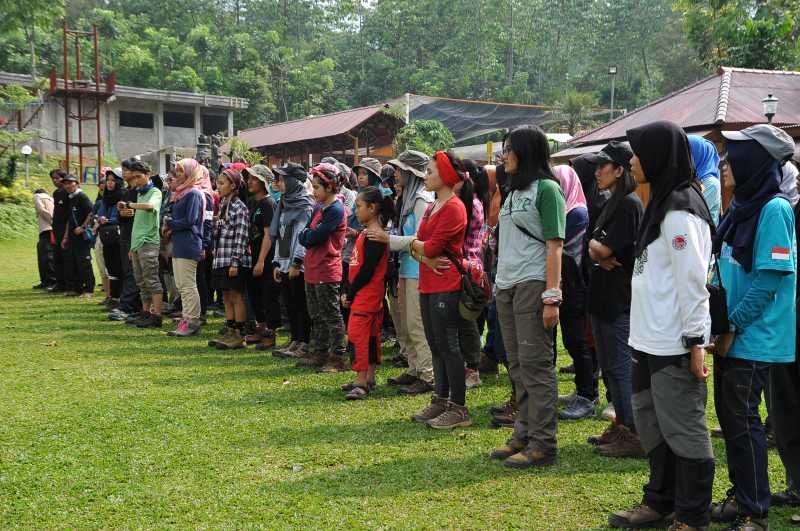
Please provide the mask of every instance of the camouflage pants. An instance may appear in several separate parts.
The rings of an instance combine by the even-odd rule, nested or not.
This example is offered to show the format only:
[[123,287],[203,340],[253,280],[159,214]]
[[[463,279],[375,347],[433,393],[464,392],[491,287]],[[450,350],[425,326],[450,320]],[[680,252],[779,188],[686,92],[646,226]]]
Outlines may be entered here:
[[331,354],[345,356],[345,347],[344,342],[345,330],[340,308],[339,283],[330,283],[314,284],[306,283],[305,286],[308,311],[311,323],[311,328],[309,348],[309,352],[313,354],[319,353],[324,355]]

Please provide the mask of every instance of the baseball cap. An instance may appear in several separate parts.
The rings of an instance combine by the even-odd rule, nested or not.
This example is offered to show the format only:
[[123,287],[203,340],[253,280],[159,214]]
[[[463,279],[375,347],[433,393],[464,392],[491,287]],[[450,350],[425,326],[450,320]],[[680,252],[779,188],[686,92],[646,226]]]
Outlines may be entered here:
[[304,167],[296,163],[288,163],[287,165],[273,169],[274,173],[286,177],[292,177],[300,181],[305,181],[307,177],[307,173]]
[[79,182],[78,178],[75,175],[69,174],[62,178],[62,182]]
[[116,168],[108,168],[105,173],[106,178],[109,174],[110,174],[117,179],[122,179],[122,170],[121,166]]
[[596,164],[612,163],[630,170],[631,168],[630,161],[634,154],[633,153],[628,142],[610,141],[600,152],[596,154],[595,158]]
[[403,170],[410,172],[423,179],[425,175],[425,169],[430,159],[427,155],[419,151],[413,150],[408,150],[403,152],[396,158],[388,161],[388,164],[398,167]]
[[772,157],[779,161],[783,162],[793,157],[795,153],[795,146],[794,141],[790,135],[783,130],[769,124],[756,124],[740,131],[721,131],[722,136],[727,140],[732,141],[743,141],[754,140],[760,144]]
[[259,164],[251,167],[244,168],[242,171],[242,174],[250,175],[261,181],[265,186],[266,188],[274,178],[272,171],[264,165]]

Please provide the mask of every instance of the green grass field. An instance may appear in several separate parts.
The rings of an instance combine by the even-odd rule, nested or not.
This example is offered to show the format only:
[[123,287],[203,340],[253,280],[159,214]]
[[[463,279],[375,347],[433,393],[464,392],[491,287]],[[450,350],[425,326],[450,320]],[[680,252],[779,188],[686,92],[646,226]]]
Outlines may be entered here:
[[[400,397],[382,384],[369,401],[346,403],[337,387],[352,375],[319,375],[293,368],[295,364],[250,350],[229,354],[207,348],[204,341],[220,326],[215,320],[200,338],[181,340],[107,321],[97,302],[67,299],[30,290],[36,279],[33,241],[0,240],[0,528],[132,528],[503,529],[604,529],[607,513],[639,502],[646,475],[646,461],[602,459],[591,452],[585,438],[604,429],[600,420],[559,424],[559,463],[544,470],[512,471],[486,458],[489,451],[509,436],[509,430],[490,429],[488,408],[507,399],[507,376],[486,378],[483,387],[467,392],[475,427],[444,434],[410,422],[408,416],[426,404],[428,397]],[[714,440],[718,463],[714,497],[722,496],[728,486],[722,442]],[[784,489],[783,472],[776,452],[770,451],[772,487]],[[788,510],[772,511],[771,529],[787,529]],[[573,390],[572,378],[561,375],[561,393]],[[378,375],[380,384],[400,369],[383,368]],[[568,356],[561,354],[559,364],[568,364]],[[717,423],[709,404],[710,423]]]

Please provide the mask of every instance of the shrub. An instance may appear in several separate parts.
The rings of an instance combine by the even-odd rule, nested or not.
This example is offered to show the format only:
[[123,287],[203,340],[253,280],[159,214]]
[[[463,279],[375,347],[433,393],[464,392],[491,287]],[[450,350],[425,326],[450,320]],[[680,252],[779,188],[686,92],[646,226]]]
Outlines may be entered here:
[[0,185],[0,203],[27,204],[31,204],[33,196],[31,192],[23,187],[23,185],[19,182],[15,182],[8,186]]

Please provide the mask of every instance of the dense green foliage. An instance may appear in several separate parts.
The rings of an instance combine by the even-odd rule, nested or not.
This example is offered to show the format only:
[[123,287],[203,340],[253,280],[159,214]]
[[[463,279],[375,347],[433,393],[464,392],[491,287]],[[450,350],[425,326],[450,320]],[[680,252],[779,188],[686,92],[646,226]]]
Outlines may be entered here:
[[455,140],[451,132],[438,120],[415,120],[410,123],[399,130],[395,138],[395,144],[398,152],[408,149],[420,151],[429,155],[439,150],[444,150],[448,149],[454,145]]
[[[46,73],[53,64],[60,68],[60,16],[65,15],[71,27],[87,28],[96,23],[102,35],[102,69],[116,71],[121,84],[232,95],[249,98],[252,105],[236,117],[241,128],[379,102],[408,92],[462,98],[476,98],[566,106],[569,91],[585,94],[602,108],[610,105],[609,65],[618,66],[615,107],[630,109],[705,75],[720,65],[791,69],[799,63],[798,43],[800,9],[794,0],[557,0],[464,0],[457,2],[427,0],[72,0],[65,8],[63,0],[5,0],[12,5],[0,22],[0,70]],[[564,123],[564,129],[573,129],[576,123]]]

